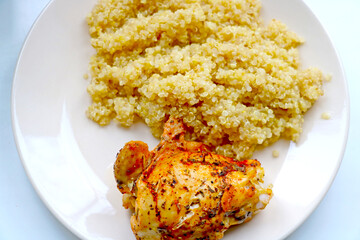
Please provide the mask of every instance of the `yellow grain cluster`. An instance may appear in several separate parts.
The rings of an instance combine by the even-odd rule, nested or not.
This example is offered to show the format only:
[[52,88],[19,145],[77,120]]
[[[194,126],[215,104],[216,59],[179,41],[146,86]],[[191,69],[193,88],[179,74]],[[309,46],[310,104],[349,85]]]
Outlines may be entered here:
[[215,148],[218,153],[239,159],[249,158],[257,146],[265,146],[283,137],[296,141],[301,133],[304,114],[323,93],[322,89],[323,75],[317,68],[300,69],[298,47],[304,40],[287,29],[286,25],[275,19],[265,26],[260,17],[261,2],[256,0],[124,0],[120,1],[100,0],[87,18],[92,45],[97,51],[90,61],[91,82],[87,89],[93,100],[87,111],[87,116],[101,125],[109,124],[113,118],[124,126],[129,126],[139,118],[143,119],[157,138],[163,132],[163,125],[169,115],[182,119],[190,130],[187,139],[201,141]]

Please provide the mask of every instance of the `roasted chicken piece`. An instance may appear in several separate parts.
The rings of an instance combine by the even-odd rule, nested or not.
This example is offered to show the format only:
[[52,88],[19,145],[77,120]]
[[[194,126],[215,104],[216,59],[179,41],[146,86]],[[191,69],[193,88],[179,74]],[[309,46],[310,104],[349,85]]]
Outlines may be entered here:
[[249,221],[252,217],[267,205],[272,196],[272,189],[262,187],[264,171],[257,160],[249,160],[239,161],[213,153],[204,143],[184,141],[185,128],[181,121],[171,118],[164,125],[164,131],[159,144],[153,151],[149,152],[147,144],[140,141],[130,141],[119,151],[114,167],[114,173],[119,189],[123,194],[123,206],[134,210],[131,220],[131,227],[137,239],[221,239],[226,231],[230,226]]

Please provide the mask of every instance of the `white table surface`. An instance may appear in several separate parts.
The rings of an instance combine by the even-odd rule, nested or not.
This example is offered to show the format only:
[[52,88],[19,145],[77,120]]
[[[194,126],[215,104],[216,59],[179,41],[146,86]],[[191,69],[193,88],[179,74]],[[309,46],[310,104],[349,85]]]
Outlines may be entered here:
[[[36,18],[50,0],[0,0],[0,154],[0,240],[15,239],[34,239],[73,240],[78,239],[57,220],[47,209],[35,192],[26,175],[18,155],[13,136],[11,124],[10,101],[12,81],[17,58],[27,34]],[[360,111],[359,107],[360,97],[360,51],[360,0],[304,0],[318,17],[331,37],[342,59],[348,81],[351,105],[349,138],[343,161],[338,173],[328,193],[315,211],[288,239],[292,240],[305,239],[344,239],[355,240],[360,239],[360,181],[360,124]]]

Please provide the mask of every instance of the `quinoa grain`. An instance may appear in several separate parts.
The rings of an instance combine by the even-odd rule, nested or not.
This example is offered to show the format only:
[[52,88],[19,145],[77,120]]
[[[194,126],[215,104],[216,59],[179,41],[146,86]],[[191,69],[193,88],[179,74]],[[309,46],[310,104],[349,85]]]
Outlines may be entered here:
[[220,154],[239,159],[249,158],[258,145],[265,146],[276,141],[281,137],[296,141],[301,133],[304,114],[322,94],[323,73],[317,68],[300,69],[298,46],[305,41],[287,29],[286,25],[275,19],[265,26],[260,16],[261,3],[257,0],[126,0],[120,1],[100,0],[87,18],[92,45],[97,52],[90,61],[91,82],[87,89],[93,101],[87,111],[87,116],[101,125],[109,124],[113,118],[124,126],[130,126],[138,116],[150,127],[154,136],[159,137],[163,130],[163,124],[170,115],[182,119],[191,130],[186,139],[201,141],[211,146]]

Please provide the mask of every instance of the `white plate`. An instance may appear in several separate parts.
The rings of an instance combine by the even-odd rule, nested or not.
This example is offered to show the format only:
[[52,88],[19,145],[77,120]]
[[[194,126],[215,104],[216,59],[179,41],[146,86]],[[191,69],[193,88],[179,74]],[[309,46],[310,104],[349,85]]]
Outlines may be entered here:
[[[12,112],[14,133],[21,158],[30,180],[46,205],[59,220],[82,239],[135,239],[131,230],[129,221],[130,213],[122,207],[121,196],[117,189],[113,178],[112,167],[116,152],[126,141],[139,139],[148,142],[153,148],[158,142],[152,137],[146,126],[139,124],[128,129],[124,129],[113,124],[106,127],[100,127],[85,117],[85,111],[90,102],[86,89],[89,82],[83,79],[83,74],[87,72],[89,58],[94,52],[90,45],[85,16],[92,10],[95,0],[54,0],[46,8],[33,26],[20,55],[14,79],[12,97]],[[301,56],[304,66],[317,66],[325,72],[332,73],[334,79],[325,85],[325,94],[306,115],[303,134],[298,144],[281,141],[255,155],[263,163],[267,176],[266,181],[274,184],[274,197],[266,209],[247,224],[233,228],[225,235],[225,239],[274,239],[284,238],[297,228],[312,212],[324,196],[333,181],[342,159],[347,138],[349,115],[349,104],[346,80],[338,57],[326,33],[318,21],[303,2],[299,0],[263,0],[262,16],[266,21],[276,18],[286,23],[290,29],[305,37],[307,43],[301,47]],[[321,119],[322,112],[328,112],[332,115],[330,121]],[[280,151],[280,158],[272,158],[271,153],[274,148]]]

